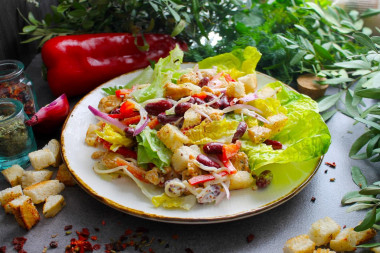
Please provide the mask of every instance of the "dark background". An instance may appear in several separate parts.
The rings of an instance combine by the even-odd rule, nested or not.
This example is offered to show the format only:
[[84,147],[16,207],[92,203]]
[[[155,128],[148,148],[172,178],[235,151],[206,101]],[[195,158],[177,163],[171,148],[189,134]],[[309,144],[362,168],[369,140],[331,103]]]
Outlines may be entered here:
[[50,6],[56,4],[58,0],[39,0],[39,7],[35,7],[35,5],[27,2],[26,0],[0,0],[0,60],[11,59],[19,60],[24,63],[25,66],[28,66],[35,54],[39,52],[38,46],[38,42],[23,44],[21,42],[30,38],[29,36],[21,35],[22,28],[27,24],[19,14],[18,9],[26,18],[31,11],[37,19],[40,20],[44,17],[46,13],[50,12]]

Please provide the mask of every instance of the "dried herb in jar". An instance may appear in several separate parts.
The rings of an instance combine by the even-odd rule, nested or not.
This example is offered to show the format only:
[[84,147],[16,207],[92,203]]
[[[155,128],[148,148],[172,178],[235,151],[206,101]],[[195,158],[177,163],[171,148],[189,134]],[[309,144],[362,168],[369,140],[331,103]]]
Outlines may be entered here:
[[[28,131],[22,119],[17,118],[9,120],[6,124],[0,124],[0,156],[10,157],[18,154],[23,151],[26,147],[28,139]],[[6,120],[9,116],[0,115],[0,120]]]

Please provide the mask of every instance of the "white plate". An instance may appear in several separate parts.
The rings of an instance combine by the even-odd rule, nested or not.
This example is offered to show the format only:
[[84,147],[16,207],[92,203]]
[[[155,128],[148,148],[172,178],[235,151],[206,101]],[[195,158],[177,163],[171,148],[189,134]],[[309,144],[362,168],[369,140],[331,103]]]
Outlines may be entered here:
[[[88,109],[89,105],[96,107],[104,94],[100,88],[124,85],[138,75],[141,71],[136,71],[116,78],[95,89],[87,95],[76,105],[66,121],[61,135],[62,151],[64,159],[70,171],[80,186],[92,196],[105,204],[123,212],[140,217],[160,221],[176,223],[188,223],[192,224],[224,222],[243,218],[258,214],[280,205],[301,191],[312,178],[320,165],[321,157],[307,162],[286,164],[281,165],[275,164],[265,166],[260,170],[269,169],[275,174],[271,185],[265,189],[254,191],[250,189],[231,191],[231,199],[222,201],[219,205],[197,205],[191,210],[155,208],[151,202],[146,198],[132,180],[125,177],[112,180],[98,175],[92,169],[94,162],[90,155],[97,149],[85,144],[85,136],[89,124],[98,122]],[[258,87],[277,80],[258,72]],[[190,67],[190,64],[184,64],[184,67]]]

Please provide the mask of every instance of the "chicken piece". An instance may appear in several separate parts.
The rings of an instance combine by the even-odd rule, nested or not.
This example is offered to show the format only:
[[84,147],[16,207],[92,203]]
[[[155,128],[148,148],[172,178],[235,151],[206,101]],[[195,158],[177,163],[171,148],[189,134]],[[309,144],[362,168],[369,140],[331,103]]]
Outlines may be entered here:
[[176,100],[201,92],[201,88],[198,86],[194,84],[190,83],[179,84],[179,85],[172,83],[166,83],[164,86],[164,95],[166,98],[170,98]]
[[248,160],[248,156],[243,152],[238,152],[238,153],[230,158],[230,160],[234,167],[239,171],[245,171],[250,172],[249,164]]
[[109,95],[111,96],[103,97],[99,102],[98,107],[100,111],[105,113],[109,113],[113,110],[117,108],[121,105],[122,101],[122,99],[114,95]]
[[145,176],[145,180],[146,179],[151,183],[154,185],[158,185],[161,181],[159,174],[159,171],[157,167],[154,167],[154,168],[148,171],[147,172]]
[[123,158],[123,156],[119,154],[112,152],[106,152],[104,156],[102,157],[101,161],[106,167],[112,169],[110,168],[115,168],[119,166],[117,162],[116,163],[116,158],[119,157],[119,158]]
[[177,80],[177,84],[191,83],[197,85],[199,85],[198,84],[200,80],[201,79],[199,74],[195,72],[192,71],[192,72],[187,73],[183,75]]

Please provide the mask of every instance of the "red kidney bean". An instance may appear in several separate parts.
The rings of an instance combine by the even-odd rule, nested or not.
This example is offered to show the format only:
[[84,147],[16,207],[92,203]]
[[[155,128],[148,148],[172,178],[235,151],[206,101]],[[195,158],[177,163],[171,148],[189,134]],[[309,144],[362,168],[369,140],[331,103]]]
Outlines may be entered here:
[[175,115],[167,115],[163,112],[164,113],[160,113],[157,117],[158,120],[160,124],[165,124],[175,122],[179,120],[180,118],[179,116]]
[[209,82],[211,80],[207,77],[205,77],[200,80],[198,85],[201,87],[206,86]]
[[192,104],[188,102],[184,102],[177,104],[175,108],[175,114],[178,116],[183,116],[187,110],[191,108]]
[[220,107],[218,108],[223,109],[227,107],[230,106],[228,99],[226,95],[225,95],[221,97],[220,102]]
[[131,127],[127,127],[124,131],[126,135],[126,136],[131,137],[133,136],[135,129]]
[[213,161],[208,157],[206,155],[200,154],[199,154],[196,159],[198,162],[206,166],[220,168],[221,166],[217,163]]
[[174,105],[168,100],[162,100],[155,102],[146,104],[145,106],[145,110],[149,113],[148,114],[156,116],[163,112],[164,112],[172,107]]
[[207,154],[222,154],[223,152],[223,143],[213,142],[209,142],[203,146],[203,151]]
[[280,142],[273,140],[266,140],[263,142],[267,145],[271,145],[273,149],[273,150],[277,150],[282,149],[282,144]]
[[[216,95],[209,95],[205,98],[205,102],[207,103],[213,101],[213,100],[218,98],[217,97]],[[211,104],[210,107],[211,107],[215,109],[219,109],[221,104],[219,98],[218,100]]]
[[237,129],[233,137],[232,142],[233,143],[234,143],[242,137],[246,131],[248,126],[247,125],[244,121],[240,121],[242,122],[239,122]]
[[195,99],[195,104],[201,105],[199,104],[206,104],[204,103],[206,102],[201,99],[197,97],[193,98]]
[[264,170],[264,171],[260,173],[256,181],[256,186],[257,184],[258,188],[265,188],[272,182],[273,178],[273,173],[269,170]]
[[186,102],[193,104],[195,104],[195,98],[194,97],[190,97],[188,101]]

